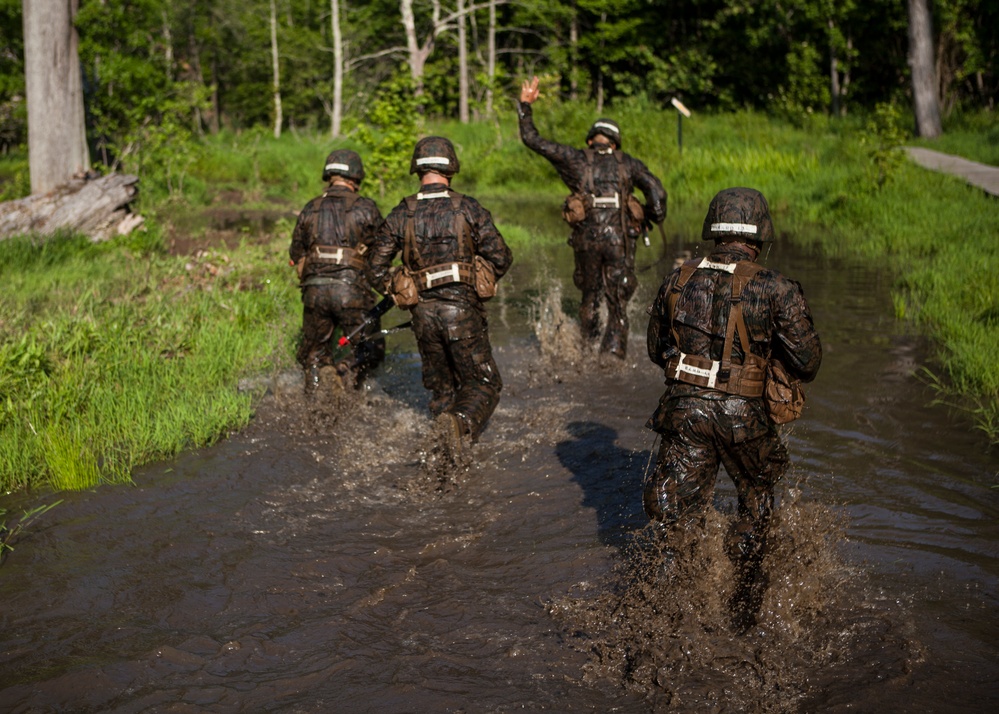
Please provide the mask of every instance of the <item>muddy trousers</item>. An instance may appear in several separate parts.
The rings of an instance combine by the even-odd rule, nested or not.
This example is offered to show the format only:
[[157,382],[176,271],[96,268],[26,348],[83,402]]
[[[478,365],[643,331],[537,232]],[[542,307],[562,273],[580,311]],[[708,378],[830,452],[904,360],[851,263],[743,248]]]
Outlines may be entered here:
[[377,320],[362,332],[368,337],[356,343],[352,348],[340,348],[333,336],[338,327],[343,335],[349,334],[363,323],[366,314],[374,305],[374,295],[367,286],[344,280],[337,280],[327,284],[304,287],[302,295],[303,309],[302,336],[296,356],[298,361],[306,371],[332,365],[338,366],[338,371],[351,372],[358,381],[383,361],[385,353],[385,340],[379,333],[380,325]]
[[431,393],[430,410],[433,417],[448,411],[458,416],[473,441],[477,439],[498,404],[502,383],[497,367],[492,355],[483,305],[468,301],[422,300],[413,310],[413,327],[422,361],[423,384]]
[[[595,237],[574,236],[572,242],[575,257],[574,284],[582,293],[579,314],[583,339],[593,343],[599,336],[599,309],[602,302],[606,300],[608,316],[607,323],[600,346],[601,352],[625,358],[629,328],[627,306],[638,284],[634,270],[634,239],[626,237],[622,239],[616,232],[606,228]],[[631,251],[625,249],[626,242],[630,242]]]
[[760,400],[733,398],[718,400],[687,398],[675,400],[671,409],[662,415],[662,441],[654,470],[645,481],[643,499],[645,510],[650,517],[676,529],[696,527],[711,503],[719,468],[722,464],[736,487],[738,498],[737,518],[727,537],[727,551],[736,568],[738,579],[732,601],[734,619],[737,626],[746,627],[754,622],[767,584],[762,567],[774,504],[774,487],[786,471],[789,463],[786,448],[775,429],[768,423]]

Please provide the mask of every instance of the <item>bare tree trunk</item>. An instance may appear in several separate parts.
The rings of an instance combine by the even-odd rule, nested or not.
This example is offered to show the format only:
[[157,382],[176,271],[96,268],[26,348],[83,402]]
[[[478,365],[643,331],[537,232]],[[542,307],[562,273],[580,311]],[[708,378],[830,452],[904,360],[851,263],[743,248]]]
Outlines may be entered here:
[[932,20],[928,0],[908,0],[909,20],[909,63],[911,71],[916,131],[918,135],[925,138],[935,138],[942,133],[933,48]]
[[273,134],[275,138],[280,138],[283,120],[280,87],[279,54],[277,40],[277,29],[276,6],[275,0],[270,0],[270,28],[271,48],[273,72],[273,87],[274,109],[275,114]]
[[333,99],[331,127],[331,136],[335,138],[339,137],[341,130],[343,100],[344,58],[342,34],[341,35],[339,0],[331,0],[331,17],[334,63]]
[[487,69],[488,83],[488,87],[486,93],[486,104],[485,109],[487,116],[491,116],[493,111],[493,89],[496,72],[496,0],[489,0],[488,47]]
[[434,49],[436,36],[443,31],[443,24],[440,17],[441,9],[439,0],[432,0],[432,30],[423,45],[419,43],[416,32],[415,17],[413,10],[413,0],[400,0],[400,14],[406,37],[409,67],[414,84],[414,94],[421,97],[423,93],[423,78],[426,62]]
[[78,56],[78,35],[73,23],[78,7],[78,0],[23,0],[23,23],[28,126],[29,166],[32,194],[43,194],[68,181],[76,174],[86,171],[91,166],[86,134],[81,71]]
[[469,92],[468,61],[466,23],[465,6],[465,0],[457,0],[457,10],[459,69],[459,120],[466,125],[469,121]]
[[173,59],[174,59],[171,28],[168,13],[164,7],[161,14],[163,24],[164,46],[164,56],[166,67],[167,80],[173,81]]
[[569,73],[569,96],[572,101],[578,100],[578,79],[577,60],[579,36],[579,26],[578,13],[574,5],[572,18],[570,22],[569,35],[569,56],[570,60]]

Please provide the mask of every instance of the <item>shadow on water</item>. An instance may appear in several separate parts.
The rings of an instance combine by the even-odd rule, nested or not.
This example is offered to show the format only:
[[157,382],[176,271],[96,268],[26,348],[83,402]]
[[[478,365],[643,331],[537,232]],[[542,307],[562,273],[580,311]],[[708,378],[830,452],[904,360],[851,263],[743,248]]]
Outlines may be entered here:
[[605,544],[623,548],[630,533],[646,520],[640,501],[635,495],[641,492],[644,470],[648,465],[650,452],[622,448],[617,445],[617,432],[611,427],[593,421],[572,421],[565,427],[572,439],[558,442],[555,449],[559,461],[572,475],[572,480],[580,485],[584,493],[582,505],[595,510],[597,522],[597,534]]

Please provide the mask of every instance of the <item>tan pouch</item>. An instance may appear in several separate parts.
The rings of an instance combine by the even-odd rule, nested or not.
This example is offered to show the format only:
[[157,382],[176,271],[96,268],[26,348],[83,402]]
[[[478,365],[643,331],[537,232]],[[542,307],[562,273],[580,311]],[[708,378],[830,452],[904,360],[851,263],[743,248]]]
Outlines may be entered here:
[[784,424],[792,421],[800,417],[802,413],[805,399],[805,394],[800,380],[791,378],[783,364],[778,359],[770,359],[767,364],[766,377],[764,389],[764,397],[770,420],[776,424]]
[[410,309],[418,303],[418,288],[412,273],[404,266],[396,266],[390,269],[386,285],[387,291],[391,296],[397,307],[404,309]]
[[490,262],[480,255],[474,256],[474,287],[479,298],[483,300],[487,300],[495,296],[497,291],[496,286],[497,281],[494,267]]
[[633,224],[640,227],[645,222],[645,213],[644,208],[640,201],[632,194],[628,196],[626,203],[627,213],[630,220]]
[[574,226],[583,221],[586,217],[586,210],[587,206],[586,197],[581,194],[572,194],[565,199],[562,210],[562,217],[570,226]]

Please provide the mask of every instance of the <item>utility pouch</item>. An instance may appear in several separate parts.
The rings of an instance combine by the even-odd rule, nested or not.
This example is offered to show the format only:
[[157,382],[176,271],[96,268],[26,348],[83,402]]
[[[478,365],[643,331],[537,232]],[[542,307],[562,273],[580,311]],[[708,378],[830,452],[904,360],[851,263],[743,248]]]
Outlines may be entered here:
[[789,375],[784,365],[777,359],[770,359],[767,364],[764,391],[764,398],[770,420],[776,424],[784,424],[792,421],[800,417],[802,413],[805,399],[805,394],[800,380],[794,379]]
[[643,225],[645,221],[645,211],[643,206],[639,200],[632,194],[627,197],[626,206],[627,216],[632,226],[640,229]]
[[580,223],[586,218],[587,204],[587,195],[575,193],[568,196],[565,200],[562,209],[562,219],[572,227]]
[[411,271],[404,266],[396,266],[390,269],[386,283],[386,291],[393,299],[397,307],[404,309],[410,309],[418,303],[418,286]]
[[495,296],[497,291],[496,286],[497,281],[493,265],[481,255],[475,255],[474,260],[474,285],[476,293],[480,299],[487,300]]

